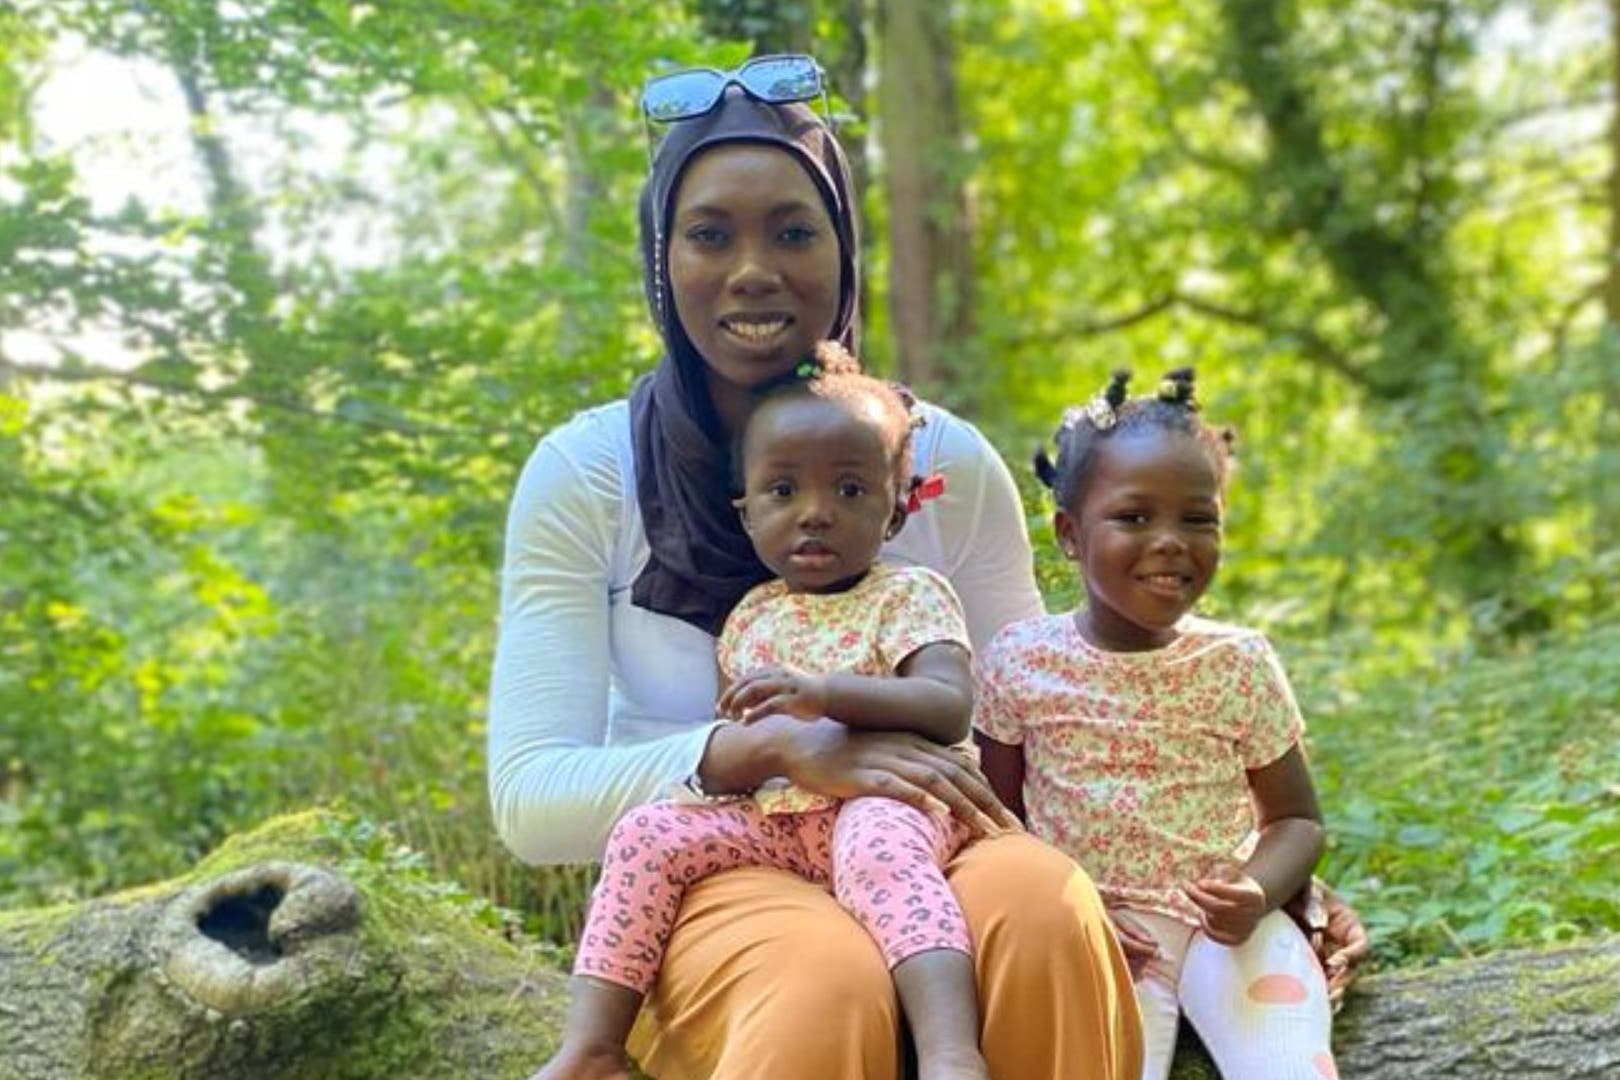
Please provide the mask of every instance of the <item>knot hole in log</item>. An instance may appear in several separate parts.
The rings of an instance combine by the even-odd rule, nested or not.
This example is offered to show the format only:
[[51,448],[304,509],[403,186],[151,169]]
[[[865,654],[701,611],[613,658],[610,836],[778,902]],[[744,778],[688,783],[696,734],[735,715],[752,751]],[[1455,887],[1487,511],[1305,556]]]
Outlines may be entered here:
[[246,895],[221,897],[201,913],[196,925],[204,936],[219,942],[251,963],[260,964],[272,963],[282,955],[269,936],[270,917],[285,897],[286,891],[274,884],[266,884]]
[[198,1006],[228,1016],[243,1016],[277,1005],[349,970],[360,949],[354,932],[361,920],[360,894],[345,877],[317,867],[297,863],[269,862],[251,866],[186,890],[169,903],[153,939],[158,976]]

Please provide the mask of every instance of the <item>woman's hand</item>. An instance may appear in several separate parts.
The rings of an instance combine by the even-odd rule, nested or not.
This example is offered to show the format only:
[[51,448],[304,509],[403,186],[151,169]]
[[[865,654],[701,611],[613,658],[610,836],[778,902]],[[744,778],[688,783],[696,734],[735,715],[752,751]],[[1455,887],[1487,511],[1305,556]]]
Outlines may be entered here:
[[1015,817],[999,802],[983,775],[956,751],[911,734],[855,731],[825,718],[807,721],[769,717],[754,726],[773,725],[780,773],[807,791],[842,799],[874,795],[896,799],[929,814],[942,807],[977,832],[988,835],[1021,828]]
[[718,715],[748,723],[775,714],[792,716],[802,720],[811,720],[825,716],[828,706],[827,682],[824,678],[785,665],[765,667],[749,672],[727,687],[717,703]]
[[1355,970],[1370,953],[1370,939],[1357,913],[1329,887],[1322,885],[1322,900],[1326,915],[1326,925],[1321,935],[1318,950],[1326,975],[1330,1002],[1336,1011],[1341,1005],[1346,991],[1356,977]]

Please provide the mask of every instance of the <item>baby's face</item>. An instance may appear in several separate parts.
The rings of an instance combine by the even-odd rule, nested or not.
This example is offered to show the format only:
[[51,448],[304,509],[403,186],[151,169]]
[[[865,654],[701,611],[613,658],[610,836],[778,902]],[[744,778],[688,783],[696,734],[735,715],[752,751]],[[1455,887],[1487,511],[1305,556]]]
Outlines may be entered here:
[[894,470],[875,403],[824,399],[807,395],[792,395],[766,401],[750,419],[742,446],[744,495],[736,502],[746,529],[761,560],[795,592],[825,593],[843,591],[858,582],[875,561],[882,545],[905,518],[897,494]]

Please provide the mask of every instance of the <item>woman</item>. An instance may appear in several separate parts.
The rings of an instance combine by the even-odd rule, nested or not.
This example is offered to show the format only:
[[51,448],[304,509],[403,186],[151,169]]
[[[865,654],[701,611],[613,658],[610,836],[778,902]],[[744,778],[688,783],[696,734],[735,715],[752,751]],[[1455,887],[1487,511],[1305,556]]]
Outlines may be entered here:
[[[764,104],[747,78],[726,79],[711,110],[673,123],[653,162],[640,204],[645,286],[668,352],[627,400],[588,410],[544,439],[525,468],[511,507],[490,723],[490,786],[498,831],[517,856],[534,863],[593,861],[616,816],[633,804],[678,791],[702,800],[748,791],[774,775],[832,797],[884,794],[922,805],[937,799],[962,817],[1002,812],[982,778],[944,750],[910,735],[851,732],[832,722],[771,718],[748,726],[715,724],[714,636],[733,602],[765,576],[730,505],[729,441],[749,409],[751,389],[790,370],[821,337],[855,346],[858,289],[855,214],[843,152],[824,124],[803,104]],[[642,1012],[631,1050],[659,1080],[898,1076],[898,1014],[887,974],[871,938],[821,889],[772,870],[730,870],[689,891],[660,977]],[[1125,1080],[1140,1073],[1140,1031],[1128,972],[1092,884],[1071,861],[1021,833],[974,844],[946,868],[975,939],[985,1055],[995,1076]],[[1004,464],[972,426],[926,405],[927,425],[916,434],[916,472],[944,474],[947,491],[886,547],[884,557],[944,572],[962,596],[973,640],[981,644],[1008,621],[1040,612],[1020,504]]]

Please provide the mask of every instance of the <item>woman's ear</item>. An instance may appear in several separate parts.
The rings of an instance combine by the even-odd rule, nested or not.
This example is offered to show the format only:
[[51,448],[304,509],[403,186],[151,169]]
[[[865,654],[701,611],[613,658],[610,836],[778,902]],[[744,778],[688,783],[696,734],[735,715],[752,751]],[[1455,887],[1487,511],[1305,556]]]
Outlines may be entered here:
[[1055,511],[1053,519],[1054,530],[1060,547],[1065,557],[1071,561],[1078,561],[1084,554],[1084,543],[1077,523],[1067,510],[1060,508]]

